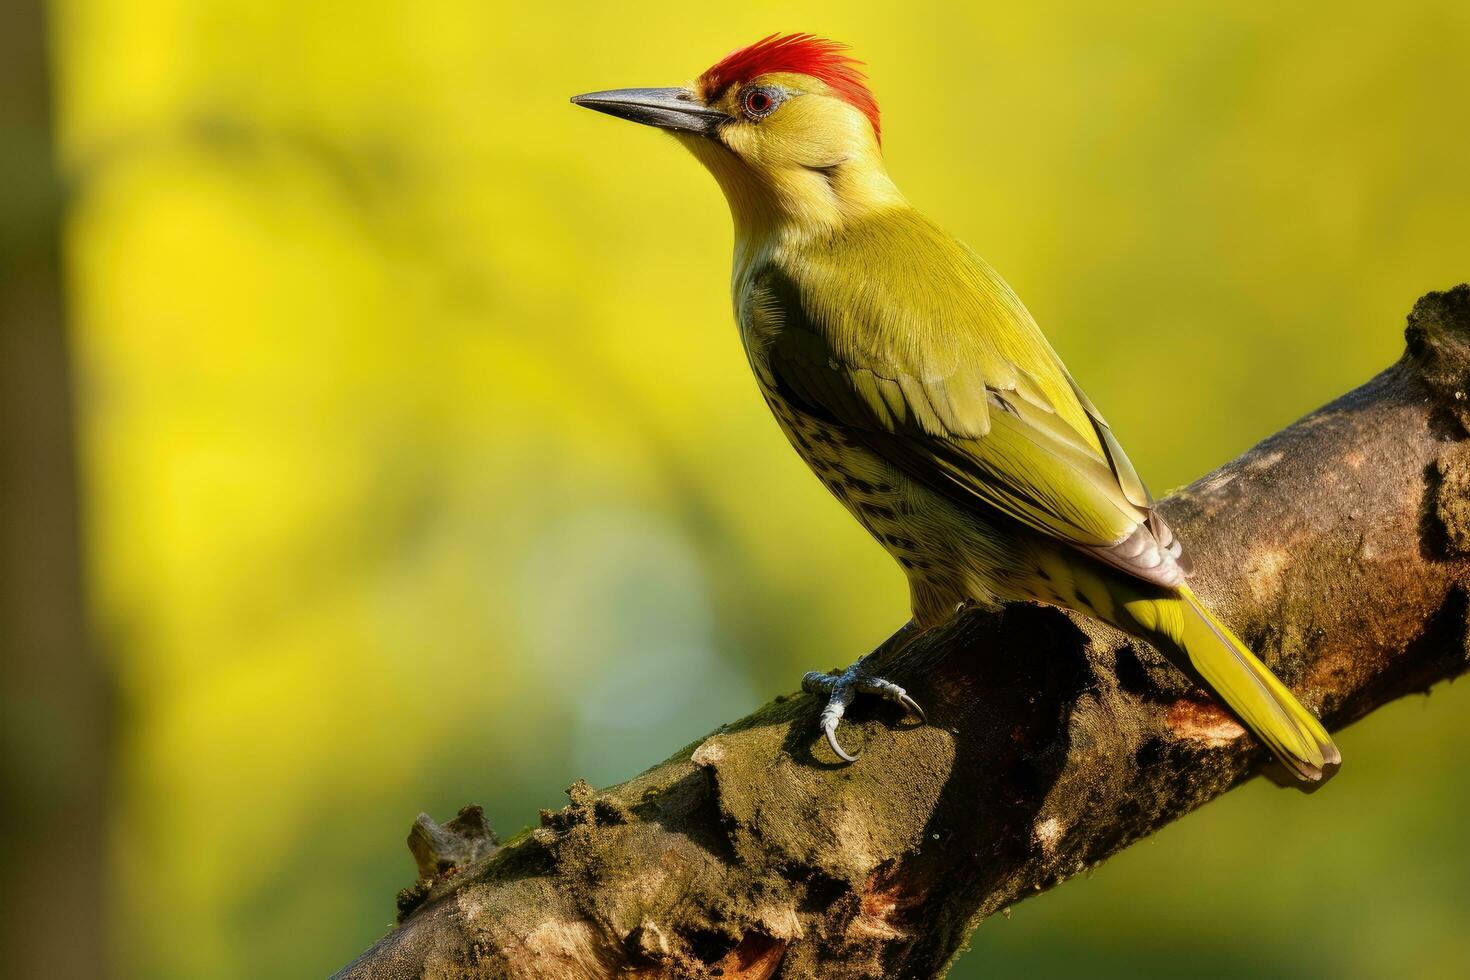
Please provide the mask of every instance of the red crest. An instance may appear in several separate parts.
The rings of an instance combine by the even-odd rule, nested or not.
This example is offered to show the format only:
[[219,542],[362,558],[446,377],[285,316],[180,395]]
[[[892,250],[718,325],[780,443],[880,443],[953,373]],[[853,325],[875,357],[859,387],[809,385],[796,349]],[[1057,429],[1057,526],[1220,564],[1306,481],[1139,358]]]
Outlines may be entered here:
[[743,84],[763,74],[782,72],[808,75],[823,81],[835,95],[861,111],[869,120],[876,136],[882,141],[878,105],[859,67],[862,63],[848,56],[846,45],[804,33],[786,35],[772,34],[749,46],[734,51],[705,71],[698,79],[698,85],[706,98],[716,98],[732,85]]

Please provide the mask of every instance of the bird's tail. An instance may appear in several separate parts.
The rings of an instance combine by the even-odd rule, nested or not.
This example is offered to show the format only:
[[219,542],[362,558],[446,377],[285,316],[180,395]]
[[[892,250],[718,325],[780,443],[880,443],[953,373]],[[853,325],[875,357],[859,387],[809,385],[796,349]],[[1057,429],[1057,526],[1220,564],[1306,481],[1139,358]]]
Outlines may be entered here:
[[1244,723],[1306,788],[1314,788],[1332,776],[1341,764],[1341,755],[1322,724],[1256,656],[1199,602],[1187,585],[1178,589],[1178,597],[1125,599],[1123,605],[1165,655],[1178,660],[1179,666],[1194,674]]

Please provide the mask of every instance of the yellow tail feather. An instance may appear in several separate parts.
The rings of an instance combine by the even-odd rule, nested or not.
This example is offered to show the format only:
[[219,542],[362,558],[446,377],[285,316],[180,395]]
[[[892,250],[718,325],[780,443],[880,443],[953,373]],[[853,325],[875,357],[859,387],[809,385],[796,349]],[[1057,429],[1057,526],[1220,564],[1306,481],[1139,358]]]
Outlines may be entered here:
[[1172,641],[1178,650],[1164,650],[1166,654],[1182,653],[1207,686],[1264,743],[1298,780],[1316,785],[1326,781],[1340,767],[1341,755],[1322,724],[1250,650],[1207,610],[1187,587],[1179,589],[1179,599],[1139,599],[1123,603],[1134,617],[1158,640]]

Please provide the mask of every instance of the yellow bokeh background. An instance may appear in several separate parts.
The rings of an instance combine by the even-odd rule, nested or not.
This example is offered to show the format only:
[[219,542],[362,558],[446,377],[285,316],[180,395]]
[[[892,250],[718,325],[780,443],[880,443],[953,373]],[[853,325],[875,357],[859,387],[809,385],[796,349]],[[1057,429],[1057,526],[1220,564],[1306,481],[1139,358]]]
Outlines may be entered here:
[[[1025,299],[1157,491],[1187,482],[1384,366],[1399,354],[1402,317],[1417,295],[1470,278],[1470,9],[1460,0],[1346,3],[741,4],[735,7],[225,0],[57,0],[52,9],[60,156],[73,193],[64,240],[79,392],[89,595],[118,686],[111,934],[120,975],[170,978],[322,975],[345,963],[392,922],[394,891],[413,878],[403,838],[414,815],[480,801],[503,836],[528,823],[576,778],[613,783],[794,685],[802,671],[853,659],[906,618],[902,576],[794,458],[755,392],[729,315],[729,217],[713,183],[671,139],[567,105],[582,90],[684,82],[729,49],[775,30],[813,30],[853,44],[881,97],[889,169],[914,202],[989,258]],[[1454,688],[1384,710],[1342,737],[1347,766],[1330,791],[1308,799],[1254,784],[977,933],[954,975],[1456,977],[1470,958],[1470,851],[1459,819],[1470,802],[1469,694]]]

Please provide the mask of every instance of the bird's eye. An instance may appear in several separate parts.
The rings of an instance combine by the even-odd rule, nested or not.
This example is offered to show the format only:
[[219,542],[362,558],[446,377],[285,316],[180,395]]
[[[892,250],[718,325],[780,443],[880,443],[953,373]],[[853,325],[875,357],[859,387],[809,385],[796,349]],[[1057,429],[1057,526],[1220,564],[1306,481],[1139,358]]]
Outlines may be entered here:
[[742,95],[741,104],[744,113],[753,120],[758,120],[770,114],[776,108],[780,101],[780,94],[777,90],[765,87],[757,87],[746,90]]

